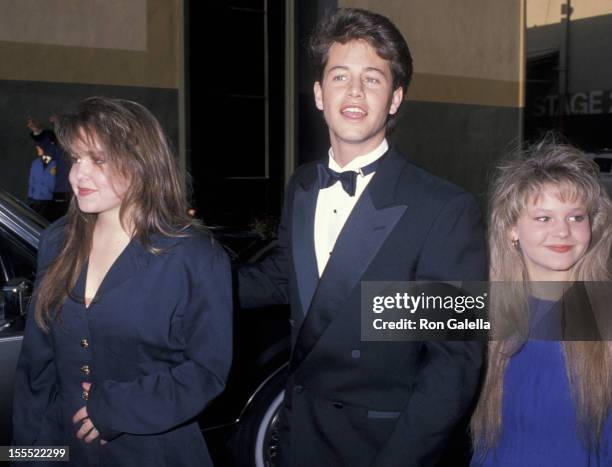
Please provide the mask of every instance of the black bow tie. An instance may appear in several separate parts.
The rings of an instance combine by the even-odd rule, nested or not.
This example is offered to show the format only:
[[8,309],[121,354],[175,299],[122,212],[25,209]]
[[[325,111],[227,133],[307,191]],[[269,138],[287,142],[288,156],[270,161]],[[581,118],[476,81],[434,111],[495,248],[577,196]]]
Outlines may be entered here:
[[322,163],[317,165],[320,190],[321,189],[327,188],[339,181],[341,184],[345,192],[351,197],[355,195],[357,175],[365,176],[375,171],[379,162],[382,158],[381,156],[380,158],[366,166],[354,171],[337,172],[329,168],[326,164]]

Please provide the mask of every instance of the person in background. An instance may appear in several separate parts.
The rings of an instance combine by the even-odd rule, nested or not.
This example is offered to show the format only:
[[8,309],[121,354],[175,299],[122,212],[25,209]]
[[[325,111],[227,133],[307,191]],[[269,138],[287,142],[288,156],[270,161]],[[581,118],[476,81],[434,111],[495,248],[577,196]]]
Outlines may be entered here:
[[[35,142],[43,144],[43,145],[52,144],[56,145],[58,143],[55,131],[47,128],[43,128],[40,122],[31,116],[28,116],[26,126],[30,131],[30,136]],[[57,116],[54,113],[49,119],[50,123],[55,124],[57,120]]]
[[[572,313],[588,321],[592,302],[581,290],[589,289],[589,281],[610,281],[609,259],[612,240],[612,205],[598,178],[598,167],[576,148],[556,143],[548,137],[501,164],[492,185],[489,220],[490,280],[503,283],[498,293],[491,296],[491,312],[499,323],[514,323],[513,328],[502,332],[504,336],[491,342],[488,354],[486,376],[478,404],[471,422],[474,450],[471,466],[488,467],[561,466],[588,467],[612,465],[612,356],[610,343],[576,333],[578,326],[564,326]],[[546,335],[540,331],[547,320]],[[604,314],[609,316],[609,301]]]
[[45,152],[42,146],[39,145],[35,146],[37,158],[32,161],[29,174],[28,189],[28,205],[34,210],[47,219],[51,220],[53,208],[53,196],[57,174],[57,164],[53,157]]
[[44,231],[40,243],[36,285],[27,318],[24,339],[16,371],[13,412],[13,444],[29,446],[70,446],[70,466],[213,466],[196,417],[213,398],[223,390],[232,359],[232,301],[230,265],[222,247],[187,214],[187,204],[178,169],[160,124],[147,109],[132,101],[95,97],[84,100],[75,112],[60,117],[57,128],[60,143],[69,151],[72,160],[70,183],[74,193],[68,213]]
[[[33,118],[29,117],[26,125],[30,130],[30,136],[43,150],[48,155],[55,161],[56,166],[55,185],[53,195],[53,203],[50,204],[47,217],[51,220],[55,220],[65,214],[66,214],[69,204],[71,193],[68,177],[70,166],[68,159],[62,146],[58,143],[56,135],[54,131],[50,129],[43,129],[41,124]],[[54,114],[49,119],[50,124],[55,125],[58,116]]]

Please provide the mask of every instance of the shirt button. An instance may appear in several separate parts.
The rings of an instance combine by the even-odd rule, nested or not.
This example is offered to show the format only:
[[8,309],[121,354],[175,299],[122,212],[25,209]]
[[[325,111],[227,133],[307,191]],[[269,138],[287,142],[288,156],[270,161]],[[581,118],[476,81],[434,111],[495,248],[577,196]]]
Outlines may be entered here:
[[88,349],[89,345],[87,338],[82,338],[80,342],[80,346],[84,349]]
[[334,209],[333,212],[335,215],[337,213],[337,209]]
[[82,365],[80,369],[82,373],[86,374],[84,375],[89,375],[91,372],[89,365]]
[[82,397],[86,402],[88,399],[89,393],[87,392],[89,391],[82,391]]
[[302,393],[304,389],[303,386],[299,385],[295,385],[293,389],[295,393]]

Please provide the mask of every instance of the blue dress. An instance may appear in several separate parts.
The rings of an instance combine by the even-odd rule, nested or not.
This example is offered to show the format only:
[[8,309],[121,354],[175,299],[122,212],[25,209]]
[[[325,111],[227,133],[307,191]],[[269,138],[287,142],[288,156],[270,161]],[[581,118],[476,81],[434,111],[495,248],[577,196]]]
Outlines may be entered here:
[[[607,419],[601,438],[601,447],[599,452],[589,452],[583,445],[578,437],[576,429],[576,418],[561,343],[557,341],[543,341],[529,340],[510,360],[505,375],[502,408],[502,423],[500,439],[495,448],[489,451],[482,462],[476,455],[471,462],[471,467],[584,467],[612,466],[612,416]],[[531,304],[536,316],[551,307],[553,302],[539,301]]]

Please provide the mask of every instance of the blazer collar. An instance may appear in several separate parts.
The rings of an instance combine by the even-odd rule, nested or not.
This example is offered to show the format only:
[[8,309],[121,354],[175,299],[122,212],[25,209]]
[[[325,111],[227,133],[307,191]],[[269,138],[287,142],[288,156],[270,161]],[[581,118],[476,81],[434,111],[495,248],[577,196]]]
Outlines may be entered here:
[[[149,265],[155,255],[136,238],[133,238],[116,259],[104,277],[96,293],[92,305],[101,301],[116,288],[123,285],[135,276],[141,274]],[[179,240],[178,238],[172,238],[154,234],[150,236],[151,246],[161,250],[160,255],[166,254]],[[74,300],[79,302],[83,299],[85,291],[85,286],[88,263],[86,263],[83,268],[72,295]]]

